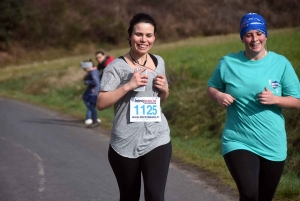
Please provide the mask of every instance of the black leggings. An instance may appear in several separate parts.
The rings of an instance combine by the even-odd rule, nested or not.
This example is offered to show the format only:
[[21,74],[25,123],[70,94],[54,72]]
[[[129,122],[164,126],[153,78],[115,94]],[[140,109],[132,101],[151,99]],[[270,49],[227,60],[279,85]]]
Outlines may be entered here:
[[276,189],[281,177],[284,167],[285,161],[271,161],[261,157],[249,151],[245,150],[235,150],[224,155],[225,162],[232,176],[236,183],[240,196],[240,201],[271,201],[275,193]]
[[145,197],[145,201],[164,201],[164,195],[167,178],[172,151],[171,141],[167,144],[158,147],[146,154],[138,158],[127,158],[120,155],[114,151],[110,145],[109,149],[108,154],[109,161],[114,173],[118,183],[120,194],[120,201],[139,201],[140,196],[141,182],[141,172],[143,176]]

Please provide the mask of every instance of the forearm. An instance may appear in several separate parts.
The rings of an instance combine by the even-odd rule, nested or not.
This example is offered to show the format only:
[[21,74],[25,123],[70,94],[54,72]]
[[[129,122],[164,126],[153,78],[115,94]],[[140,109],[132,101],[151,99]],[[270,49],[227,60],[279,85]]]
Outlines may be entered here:
[[219,93],[223,93],[221,92],[215,88],[211,87],[207,87],[207,93],[209,97],[213,100],[217,101],[218,100],[217,96],[218,98]]
[[300,108],[300,99],[298,99],[294,97],[290,96],[284,97],[279,96],[275,96],[275,104],[280,107],[283,108],[288,109],[297,108],[295,109]]
[[113,105],[121,98],[127,93],[132,90],[128,83],[124,85],[113,91],[109,92],[102,92],[104,91],[99,92],[97,99],[97,109],[101,111]]
[[159,92],[158,96],[160,97],[160,101],[163,102],[168,98],[169,94],[169,90],[165,91],[163,91]]

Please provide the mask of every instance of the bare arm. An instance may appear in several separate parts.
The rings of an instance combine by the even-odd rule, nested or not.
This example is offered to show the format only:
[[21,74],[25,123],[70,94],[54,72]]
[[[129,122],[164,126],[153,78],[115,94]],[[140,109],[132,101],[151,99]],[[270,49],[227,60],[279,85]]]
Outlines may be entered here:
[[221,92],[217,89],[212,87],[207,87],[207,93],[209,97],[213,100],[217,101],[218,104],[223,107],[226,107],[232,104],[235,100],[235,98],[234,98],[229,94]]
[[110,92],[106,91],[100,91],[97,98],[97,107],[100,111],[105,109],[113,105],[114,104],[122,97],[128,92],[131,90],[129,83],[126,84],[115,90]]
[[279,96],[275,96],[270,90],[265,87],[264,91],[261,92],[258,96],[259,100],[261,103],[262,104],[270,105],[275,104],[280,107],[282,108],[289,109],[296,108],[300,108],[300,99],[290,96],[285,97]]

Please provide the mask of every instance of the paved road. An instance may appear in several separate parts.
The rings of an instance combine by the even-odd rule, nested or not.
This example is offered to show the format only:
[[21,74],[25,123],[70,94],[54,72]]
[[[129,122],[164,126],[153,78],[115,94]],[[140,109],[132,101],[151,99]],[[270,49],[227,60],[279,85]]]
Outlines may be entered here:
[[[117,184],[107,159],[107,154],[109,138],[108,134],[100,128],[92,130],[86,129],[81,120],[76,120],[58,113],[34,106],[26,103],[0,98],[0,201],[118,201],[118,191]],[[237,200],[236,196],[230,196],[226,190],[209,186],[207,182],[203,180],[201,174],[191,171],[176,163],[172,162],[169,174],[166,191],[166,201],[230,201]]]

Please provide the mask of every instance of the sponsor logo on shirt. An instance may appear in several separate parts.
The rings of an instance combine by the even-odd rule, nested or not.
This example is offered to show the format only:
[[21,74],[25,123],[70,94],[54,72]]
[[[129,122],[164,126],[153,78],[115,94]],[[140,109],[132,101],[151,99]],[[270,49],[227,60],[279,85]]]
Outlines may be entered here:
[[278,93],[278,89],[277,88],[279,87],[280,83],[279,82],[275,80],[276,81],[272,81],[270,78],[269,80],[269,85],[274,89],[275,93]]

